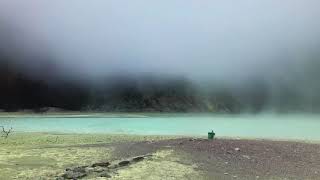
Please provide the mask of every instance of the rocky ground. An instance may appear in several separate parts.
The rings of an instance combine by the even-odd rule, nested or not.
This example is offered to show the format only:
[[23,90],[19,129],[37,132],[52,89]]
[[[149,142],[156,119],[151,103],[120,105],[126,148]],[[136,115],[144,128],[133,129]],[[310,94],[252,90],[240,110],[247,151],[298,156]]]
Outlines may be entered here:
[[[150,154],[161,151],[170,150],[174,152],[174,156],[180,158],[173,160],[181,164],[191,167],[200,174],[200,179],[243,179],[243,180],[258,179],[320,179],[320,145],[294,142],[257,140],[232,140],[218,139],[214,140],[198,139],[184,138],[180,139],[163,140],[159,141],[129,142],[113,145],[116,149],[114,154],[113,159],[133,159],[130,157],[137,157],[142,154]],[[106,145],[98,144],[100,145],[84,145],[87,147],[110,146],[110,144]],[[116,173],[116,169],[111,166],[112,171],[106,170],[112,173]],[[126,166],[130,166],[130,160],[122,162],[127,162]],[[185,176],[184,179],[192,179]]]
[[79,167],[66,168],[65,172],[61,175],[56,177],[57,180],[72,179],[93,178],[112,178],[112,176],[116,175],[118,170],[134,164],[151,158],[152,157],[151,153],[146,155],[142,155],[130,158],[124,159],[126,160],[117,161],[117,160],[112,162],[106,161],[102,162],[94,163],[90,165],[78,166]]

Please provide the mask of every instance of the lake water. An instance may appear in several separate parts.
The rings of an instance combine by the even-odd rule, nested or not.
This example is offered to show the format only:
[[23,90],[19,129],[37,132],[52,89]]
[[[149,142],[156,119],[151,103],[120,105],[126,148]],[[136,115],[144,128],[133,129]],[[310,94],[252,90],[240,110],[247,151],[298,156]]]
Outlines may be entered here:
[[0,117],[0,126],[13,127],[15,131],[32,132],[50,132],[73,133],[101,133],[124,134],[153,135],[171,135],[206,136],[208,131],[214,130],[218,136],[222,137],[257,138],[280,139],[287,139],[320,141],[320,115],[230,115],[210,115],[172,114],[170,115],[148,115],[120,116],[92,115],[60,117],[46,116],[30,117],[32,116],[22,116]]

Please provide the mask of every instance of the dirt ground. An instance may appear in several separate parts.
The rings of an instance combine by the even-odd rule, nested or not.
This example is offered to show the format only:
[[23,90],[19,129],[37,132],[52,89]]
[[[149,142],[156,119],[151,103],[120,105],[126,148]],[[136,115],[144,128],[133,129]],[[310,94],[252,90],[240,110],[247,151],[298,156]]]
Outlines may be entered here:
[[117,156],[122,157],[158,151],[161,149],[173,150],[175,156],[179,158],[178,163],[195,167],[195,170],[201,173],[203,179],[243,179],[243,180],[258,179],[320,179],[320,145],[294,142],[258,140],[234,140],[218,139],[211,141],[203,139],[196,139],[185,138],[181,139],[177,139],[149,142],[126,143],[117,146],[115,151]]

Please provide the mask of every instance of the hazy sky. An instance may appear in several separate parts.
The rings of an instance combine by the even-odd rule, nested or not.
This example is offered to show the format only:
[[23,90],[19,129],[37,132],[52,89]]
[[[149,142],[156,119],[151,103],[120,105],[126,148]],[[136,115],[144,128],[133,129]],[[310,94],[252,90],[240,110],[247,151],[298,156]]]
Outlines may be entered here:
[[[17,30],[16,38],[28,54],[45,54],[49,52],[56,64],[67,74],[95,77],[111,73],[122,73],[126,72],[135,73],[153,72],[165,74],[180,74],[197,79],[221,79],[230,81],[246,79],[253,76],[268,76],[275,72],[286,71],[292,67],[298,67],[309,59],[310,53],[317,50],[320,46],[320,0],[314,0],[203,0],[160,0],[156,1],[150,0],[32,0],[25,1],[14,0],[0,0],[0,19],[8,25]],[[47,59],[28,58],[24,63],[34,66],[39,66],[40,62]]]

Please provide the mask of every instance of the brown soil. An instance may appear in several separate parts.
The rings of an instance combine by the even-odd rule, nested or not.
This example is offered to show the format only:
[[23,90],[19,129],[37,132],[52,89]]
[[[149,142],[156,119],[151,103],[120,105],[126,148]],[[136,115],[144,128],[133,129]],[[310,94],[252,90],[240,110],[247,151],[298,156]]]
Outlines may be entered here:
[[244,180],[256,179],[320,179],[320,144],[314,144],[280,141],[252,140],[232,140],[218,139],[214,140],[194,139],[182,138],[184,139],[178,139],[127,143],[113,144],[116,148],[114,158],[125,158],[155,152],[164,149],[173,149],[176,155],[180,157],[179,163],[190,165],[197,165],[197,170],[203,172],[205,179],[246,179]]

